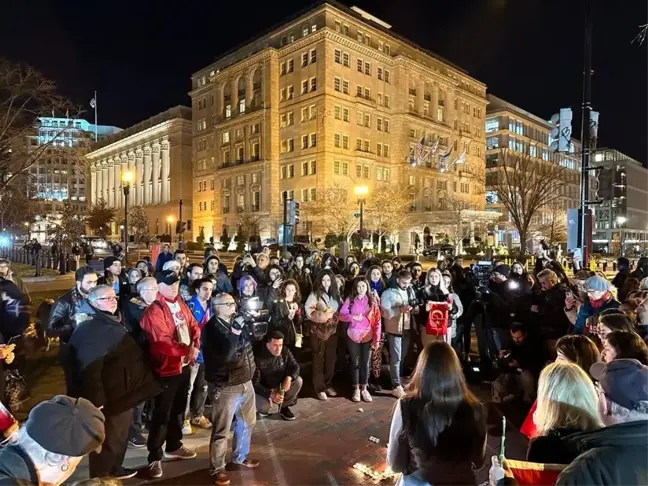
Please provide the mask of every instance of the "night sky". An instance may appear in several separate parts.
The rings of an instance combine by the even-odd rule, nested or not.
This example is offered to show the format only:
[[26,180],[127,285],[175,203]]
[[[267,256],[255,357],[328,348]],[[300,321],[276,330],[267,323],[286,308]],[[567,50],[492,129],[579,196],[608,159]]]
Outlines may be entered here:
[[[60,93],[85,106],[96,88],[98,92],[99,123],[126,127],[177,104],[189,105],[190,75],[226,51],[242,43],[308,5],[309,1],[258,2],[253,11],[246,2],[184,0],[178,3],[149,0],[112,1],[76,0],[16,0],[3,4],[0,34],[0,57],[28,62],[58,83]],[[342,3],[359,6],[392,25],[393,30],[456,64],[487,85],[490,92],[546,119],[563,106],[574,109],[574,133],[579,135],[582,77],[584,0],[347,0]],[[601,113],[599,145],[615,148],[646,163],[648,159],[648,87],[647,42],[641,47],[632,42],[639,31],[639,25],[648,22],[648,3],[644,0],[595,0],[593,107]],[[89,106],[86,118],[93,118]]]

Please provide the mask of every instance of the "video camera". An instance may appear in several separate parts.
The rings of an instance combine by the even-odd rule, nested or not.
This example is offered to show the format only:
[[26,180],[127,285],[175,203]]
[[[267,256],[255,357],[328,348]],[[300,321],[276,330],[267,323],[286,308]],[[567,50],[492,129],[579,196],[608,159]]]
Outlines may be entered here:
[[481,300],[484,294],[488,294],[490,291],[488,284],[493,268],[493,262],[488,260],[478,261],[476,264],[472,265],[472,270],[474,277],[473,285],[474,285],[476,293],[476,300]]
[[264,303],[257,296],[241,299],[237,313],[234,318],[233,322],[240,323],[241,330],[246,326],[251,337],[255,340],[259,340],[268,333],[268,323],[270,319],[269,310],[263,309]]

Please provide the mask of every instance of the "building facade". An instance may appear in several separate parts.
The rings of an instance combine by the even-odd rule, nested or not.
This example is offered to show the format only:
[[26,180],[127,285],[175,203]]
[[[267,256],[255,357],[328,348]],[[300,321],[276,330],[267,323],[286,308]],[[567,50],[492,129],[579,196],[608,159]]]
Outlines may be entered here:
[[593,157],[593,165],[601,168],[598,176],[596,197],[602,204],[592,205],[593,221],[593,251],[605,253],[622,253],[629,256],[638,256],[648,251],[648,170],[640,162],[612,149],[598,149]]
[[550,204],[542,206],[533,219],[529,236],[539,239],[551,240],[552,243],[566,243],[567,217],[567,208],[579,208],[580,180],[580,143],[573,139],[568,153],[553,153],[550,148],[550,134],[552,126],[549,122],[495,96],[489,94],[485,127],[486,141],[486,168],[488,175],[486,179],[486,208],[503,214],[496,227],[495,238],[496,244],[512,247],[521,245],[519,234],[513,225],[511,216],[498,198],[498,192],[489,180],[491,174],[495,175],[507,157],[526,157],[534,164],[557,164],[565,168],[561,174],[557,197]]
[[[401,232],[401,252],[436,235],[433,223],[450,207],[449,201],[461,201],[462,209],[484,210],[484,190],[486,87],[459,68],[390,31],[390,26],[363,11],[348,9],[334,2],[323,2],[263,36],[235,50],[192,75],[192,93],[194,170],[194,227],[217,240],[225,229],[232,237],[243,221],[253,220],[262,239],[275,238],[282,215],[282,193],[302,204],[301,220],[296,233],[321,238],[327,230],[309,209],[323,192],[340,187],[352,199],[354,185],[367,186],[369,195],[390,185],[409,188],[413,226]],[[367,207],[365,229],[371,229],[371,210]],[[441,164],[440,155],[447,155],[447,165]]]
[[31,140],[32,148],[36,150],[40,147],[47,146],[44,153],[30,169],[30,182],[28,188],[30,195],[30,208],[33,218],[30,230],[31,235],[42,243],[48,241],[48,231],[53,225],[60,224],[60,212],[65,201],[69,201],[81,214],[86,211],[89,184],[84,157],[85,153],[93,142],[96,135],[99,140],[119,132],[119,127],[92,124],[85,120],[62,117],[41,117],[37,135]]
[[[122,214],[124,209],[125,197],[123,193],[122,173],[128,171],[134,176],[130,185],[129,206],[142,206],[149,219],[148,234],[153,236],[174,233],[176,221],[180,220],[179,203],[183,202],[182,218],[187,224],[186,240],[192,239],[192,146],[191,109],[181,106],[176,106],[124,130],[97,143],[86,156],[90,166],[90,200],[93,205],[102,200]],[[117,224],[113,224],[113,237],[118,239],[120,231]]]

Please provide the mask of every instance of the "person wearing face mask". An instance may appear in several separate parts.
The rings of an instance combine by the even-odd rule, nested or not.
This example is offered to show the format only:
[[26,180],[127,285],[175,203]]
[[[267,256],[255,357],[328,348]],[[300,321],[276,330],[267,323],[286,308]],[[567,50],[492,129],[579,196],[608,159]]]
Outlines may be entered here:
[[600,276],[592,276],[586,280],[585,287],[587,298],[577,311],[577,302],[572,296],[567,296],[565,303],[565,311],[568,317],[573,322],[574,326],[573,333],[580,334],[584,333],[588,318],[596,317],[602,312],[608,309],[616,309],[621,305],[613,296],[610,291],[610,285],[608,281]]
[[301,296],[305,297],[309,295],[312,289],[312,277],[310,268],[305,266],[304,257],[301,255],[297,255],[294,260],[288,271],[288,278],[292,279],[298,282]]
[[111,476],[123,479],[134,477],[138,471],[122,467],[127,447],[129,430],[133,416],[133,407],[157,395],[161,389],[154,377],[141,348],[121,323],[116,296],[112,287],[105,285],[97,285],[79,309],[87,315],[88,319],[78,324],[71,337],[69,343],[72,348],[76,363],[76,374],[78,381],[77,396],[85,398],[101,409],[105,415],[106,429],[106,437],[100,454],[91,453],[89,460],[90,477],[104,477]]
[[311,338],[311,347],[313,354],[313,384],[317,399],[324,400],[337,396],[337,392],[333,389],[331,385],[335,370],[336,359],[338,314],[340,303],[339,292],[335,280],[335,276],[331,270],[325,269],[319,272],[314,282],[313,290],[307,299],[305,305],[305,315],[310,324]]
[[0,484],[15,485],[61,485],[73,474],[85,456],[91,452],[100,450],[105,437],[105,418],[103,413],[89,401],[82,398],[76,399],[59,394],[50,400],[41,402],[30,411],[27,421],[20,429],[15,441],[0,449]]

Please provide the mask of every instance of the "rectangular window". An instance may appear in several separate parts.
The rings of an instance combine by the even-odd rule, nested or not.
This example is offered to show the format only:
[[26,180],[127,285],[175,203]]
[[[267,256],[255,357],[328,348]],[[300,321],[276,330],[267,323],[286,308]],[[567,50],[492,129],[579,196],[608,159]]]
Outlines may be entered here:
[[341,108],[339,105],[335,105],[334,110],[334,118],[340,120],[341,118]]
[[311,64],[316,62],[317,57],[316,54],[316,49],[311,49],[310,52],[310,62]]
[[341,92],[341,79],[337,77],[335,78],[334,79],[334,90],[339,92],[340,90]]
[[302,202],[308,202],[309,200],[309,189],[302,189],[302,197],[301,195]]
[[390,97],[389,95],[385,95],[384,98],[384,104],[385,108],[390,108]]
[[294,70],[294,61],[295,60],[291,59],[287,61],[287,73],[292,73]]
[[342,62],[343,66],[348,67],[350,66],[349,55],[349,54],[345,52],[342,56]]
[[342,161],[342,175],[348,175],[349,173],[349,166],[348,162],[344,161],[343,163]]
[[490,118],[492,119],[487,119],[485,125],[485,129],[486,133],[499,130],[499,119],[497,118]]
[[346,24],[344,24],[342,29],[342,33],[347,36],[349,35],[349,26]]
[[350,121],[350,113],[349,109],[345,107],[344,109],[343,107],[343,121],[348,122]]
[[313,134],[310,134],[310,147],[316,147],[317,143],[317,136],[315,133],[311,133]]
[[302,135],[302,144],[301,148],[304,149],[308,148],[308,142],[309,138],[308,135]]
[[360,85],[358,85],[356,91],[356,96],[361,97],[363,96],[363,87]]
[[342,140],[342,148],[348,150],[350,147],[349,136],[347,135],[343,135]]
[[259,143],[257,142],[251,144],[251,155],[253,160],[258,160],[260,156],[259,147]]
[[304,52],[306,53],[302,53],[301,58],[301,67],[304,67],[308,65],[308,62],[309,56],[308,52]]
[[390,83],[390,72],[389,70],[385,70],[384,74],[384,78],[386,83]]
[[342,28],[341,22],[336,20],[335,23],[335,31],[339,33],[341,32]]
[[294,172],[294,166],[295,165],[292,164],[288,165],[288,178],[294,178],[295,173]]
[[361,73],[363,72],[363,60],[361,59],[357,59],[357,71]]
[[363,169],[363,178],[368,179],[369,179],[369,168],[368,166],[364,166]]
[[286,62],[282,62],[280,65],[280,76],[282,76],[286,74]]
[[337,160],[335,161],[334,162],[334,174],[339,175],[340,173],[340,162],[341,161]]
[[224,152],[223,150],[223,160],[222,158],[223,163],[227,163],[226,164],[230,162],[230,152],[229,150],[225,150]]
[[347,80],[343,80],[342,87],[342,92],[345,94],[349,94],[349,81]]
[[310,163],[310,174],[312,175],[316,174],[317,170],[317,161],[315,160],[311,160]]
[[364,140],[363,143],[363,151],[365,152],[369,152],[370,150],[370,144],[369,140]]
[[335,48],[334,55],[334,62],[340,64],[341,64],[342,60],[342,54],[340,50],[336,49]]
[[310,197],[311,201],[315,201],[316,199],[316,188],[311,188],[310,191]]
[[244,160],[244,146],[243,148],[242,146],[237,148],[237,161],[239,162],[243,162]]
[[369,62],[365,62],[364,69],[365,76],[366,75],[371,75],[371,65]]
[[382,156],[382,145],[381,143],[377,143],[376,146],[376,155],[378,156]]
[[309,83],[309,81],[307,80],[303,80],[302,82],[301,93],[302,95],[308,93]]
[[301,167],[301,175],[304,176],[308,175],[308,162],[302,162]]
[[371,118],[370,114],[366,114],[365,112],[364,117],[364,126],[370,128],[371,126]]
[[289,139],[288,140],[288,152],[293,152],[294,150],[294,140],[295,139],[291,138]]
[[222,143],[229,143],[230,141],[230,133],[228,132],[224,132],[222,135]]
[[385,145],[387,144],[383,145],[383,156],[385,157],[389,157],[389,145]]
[[390,131],[390,122],[388,119],[384,119],[383,123],[384,131],[384,132],[389,133]]
[[287,87],[287,99],[290,100],[294,98],[294,89],[292,85],[291,85]]
[[285,101],[286,99],[286,88],[282,88],[280,91],[280,101]]
[[366,87],[364,89],[364,98],[369,100],[371,98],[370,93],[370,89]]
[[356,176],[357,178],[361,178],[362,176],[362,166],[360,165],[356,165]]
[[382,168],[377,168],[376,171],[376,179],[377,181],[381,181],[382,179]]
[[377,70],[377,78],[378,80],[382,80],[383,78],[383,69],[380,67],[378,67]]
[[341,134],[337,133],[335,133],[334,136],[334,146],[337,148],[341,148]]
[[358,138],[357,137],[356,144],[356,150],[362,151],[362,139]]
[[317,88],[317,81],[315,77],[314,77],[310,79],[310,90],[311,92],[316,90]]

